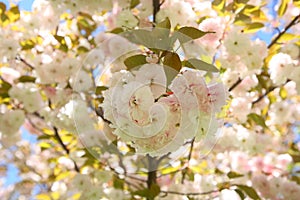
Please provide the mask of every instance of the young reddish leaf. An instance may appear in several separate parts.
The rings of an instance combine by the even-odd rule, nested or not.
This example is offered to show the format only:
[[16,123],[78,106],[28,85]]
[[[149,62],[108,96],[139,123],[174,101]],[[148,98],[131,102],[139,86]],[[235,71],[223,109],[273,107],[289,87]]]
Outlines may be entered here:
[[182,66],[181,60],[180,59],[177,53],[170,52],[166,52],[166,54],[164,58],[163,64],[168,66],[171,67],[177,71],[181,71],[180,70]]

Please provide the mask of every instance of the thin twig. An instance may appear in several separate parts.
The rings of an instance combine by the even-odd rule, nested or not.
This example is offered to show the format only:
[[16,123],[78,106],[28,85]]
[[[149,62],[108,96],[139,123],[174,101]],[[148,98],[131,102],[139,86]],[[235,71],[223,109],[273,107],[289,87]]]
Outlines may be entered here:
[[298,19],[300,19],[300,14],[294,18],[285,28],[281,31],[280,32],[272,41],[268,46],[268,49],[272,47],[283,35],[285,33],[295,24]]
[[204,192],[198,193],[196,192],[188,193],[173,191],[168,191],[162,190],[161,193],[169,194],[173,194],[187,196],[193,196],[206,195],[214,193],[219,192],[219,190],[215,190]]
[[[54,133],[56,138],[61,146],[65,151],[68,156],[70,153],[70,151],[67,147],[63,142],[59,134],[57,127],[53,126]],[[72,159],[72,160],[74,164],[74,168],[76,172],[80,172],[80,170],[76,162]]]
[[[259,102],[270,93],[276,89],[277,88],[281,86],[273,86],[269,88],[264,94],[259,97],[254,101],[253,100],[252,105],[254,105],[258,103]],[[289,79],[283,84],[282,85],[282,86],[286,84],[292,80],[290,80]]]
[[242,82],[242,80],[240,77],[229,89],[229,93],[231,91],[236,87]]
[[254,105],[258,103],[259,102],[270,93],[276,89],[277,87],[274,86],[272,87],[268,90],[262,95],[256,99],[256,100],[252,102],[252,105]]
[[[191,159],[192,154],[195,140],[195,138],[193,138],[191,142],[191,144],[188,156],[186,169],[190,168],[189,167],[189,163]],[[181,182],[183,185],[187,171],[185,169],[182,173],[182,177]]]
[[160,4],[161,6],[160,1],[161,0],[152,0],[153,6],[153,26],[155,26],[156,20],[156,15],[160,9]]
[[36,69],[32,66],[34,65],[29,64],[25,59],[21,58],[20,54],[19,56],[18,54],[15,59],[20,61],[30,68],[30,69],[34,70],[32,69]]

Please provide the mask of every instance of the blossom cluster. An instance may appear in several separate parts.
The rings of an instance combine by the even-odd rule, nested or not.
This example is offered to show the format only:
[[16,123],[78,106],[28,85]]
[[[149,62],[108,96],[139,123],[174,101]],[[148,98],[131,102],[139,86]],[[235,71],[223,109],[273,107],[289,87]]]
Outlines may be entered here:
[[104,92],[104,101],[102,105],[104,112],[104,117],[112,123],[111,127],[115,129],[113,133],[125,141],[130,142],[136,148],[138,153],[144,154],[148,153],[153,156],[165,154],[176,150],[188,140],[195,138],[197,142],[209,135],[214,135],[219,127],[218,121],[215,113],[220,112],[221,108],[225,103],[225,91],[222,83],[212,83],[208,86],[200,71],[188,69],[181,72],[172,82],[169,87],[170,91],[167,93],[167,79],[162,65],[154,64],[144,64],[137,70],[131,72],[127,71],[121,71],[113,74],[108,90]]

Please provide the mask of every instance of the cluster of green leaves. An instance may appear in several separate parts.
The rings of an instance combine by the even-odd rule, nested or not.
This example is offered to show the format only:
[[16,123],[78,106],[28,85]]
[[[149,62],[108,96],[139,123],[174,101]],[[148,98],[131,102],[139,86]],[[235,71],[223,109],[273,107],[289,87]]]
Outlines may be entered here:
[[7,25],[16,21],[20,19],[20,11],[18,6],[11,6],[11,8],[7,9],[5,4],[2,2],[0,2],[0,26],[7,26]]
[[[111,33],[115,33],[120,35],[126,38],[131,42],[142,46],[148,49],[159,57],[159,63],[169,67],[176,71],[169,70],[165,68],[166,73],[168,78],[168,84],[175,77],[182,67],[187,67],[191,68],[205,71],[210,72],[219,72],[219,70],[213,65],[196,58],[185,60],[181,60],[180,55],[174,50],[174,46],[177,41],[180,43],[181,47],[186,43],[196,39],[198,39],[209,33],[214,33],[210,32],[204,32],[200,30],[193,27],[177,27],[172,33],[170,20],[167,17],[166,19],[156,24],[155,28],[149,29],[137,29],[126,31],[122,28],[117,28],[111,31]],[[144,53],[128,57],[124,62],[128,69],[129,70],[140,66],[147,63],[146,59],[147,55]]]

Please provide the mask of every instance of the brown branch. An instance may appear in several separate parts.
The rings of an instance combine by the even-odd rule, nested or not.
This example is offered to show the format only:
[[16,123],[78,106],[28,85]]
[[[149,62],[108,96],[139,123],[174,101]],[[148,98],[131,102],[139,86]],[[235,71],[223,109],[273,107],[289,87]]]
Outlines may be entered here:
[[[152,157],[149,155],[147,155],[148,163],[147,181],[147,188],[150,190],[152,186],[152,185],[156,184],[157,180],[157,176],[158,160],[156,158]],[[154,200],[154,199],[149,197],[149,198],[146,199],[148,200]]]
[[260,97],[259,96],[257,100],[256,98],[256,100],[252,102],[252,105],[254,105],[258,103],[259,102],[270,93],[276,89],[277,87],[274,86],[272,87],[268,90],[262,95]]
[[[68,155],[70,154],[70,150],[68,148],[63,142],[59,134],[57,127],[53,126],[53,128],[55,136],[59,143],[66,153]],[[80,172],[80,170],[76,162],[72,159],[72,160],[74,164],[74,168],[76,172]]]
[[296,24],[296,21],[300,19],[300,14],[294,18],[283,30],[279,32],[279,33],[272,41],[268,46],[268,49],[270,49],[283,35],[284,34],[294,25]]
[[182,172],[182,176],[181,183],[183,184],[184,182],[187,171],[187,170],[189,167],[189,163],[191,159],[192,154],[195,140],[195,137],[194,137],[191,142],[191,144],[188,156],[187,163],[187,167],[184,169],[187,169]]
[[161,193],[169,194],[173,194],[187,196],[193,196],[206,195],[218,192],[220,192],[220,190],[215,190],[204,192],[198,193],[196,192],[188,193],[173,191],[168,191],[162,190]]
[[[281,86],[273,86],[269,88],[264,94],[259,97],[254,101],[253,100],[252,105],[254,105],[258,103],[259,102],[270,93],[276,89],[277,88]],[[282,85],[282,86],[286,84],[292,80],[290,80],[289,79],[283,84]]]
[[239,78],[229,89],[229,93],[231,91],[236,87],[242,82],[242,79]]
[[31,70],[36,69],[32,66],[34,65],[29,64],[25,59],[21,58],[20,54],[19,56],[18,54],[15,59],[23,63],[31,69],[33,69]]
[[153,26],[155,26],[156,20],[156,15],[160,9],[161,3],[160,5],[160,0],[152,0],[153,6]]

